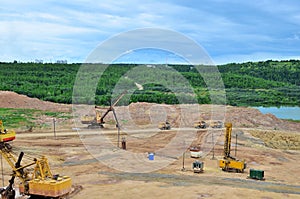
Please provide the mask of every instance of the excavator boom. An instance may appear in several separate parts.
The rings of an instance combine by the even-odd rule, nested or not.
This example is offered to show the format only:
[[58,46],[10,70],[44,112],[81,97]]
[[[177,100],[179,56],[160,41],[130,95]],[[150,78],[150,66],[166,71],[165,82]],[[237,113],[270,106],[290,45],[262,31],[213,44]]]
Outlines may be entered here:
[[[89,116],[87,115],[82,117],[81,119],[81,123],[83,124],[87,124],[89,125],[88,128],[99,127],[103,128],[103,124],[106,122],[104,120],[106,116],[107,116],[110,111],[113,111],[114,113],[114,107],[122,98],[127,92],[126,89],[125,91],[121,93],[115,101],[110,106],[105,112],[103,115],[101,114],[100,109],[103,109],[103,107],[95,105],[97,106],[93,107],[95,108],[96,116]],[[114,115],[114,116],[116,120],[117,120],[115,116],[115,112]]]
[[[57,198],[68,195],[71,192],[72,186],[71,178],[67,176],[52,175],[47,158],[43,156],[41,159],[34,158],[32,162],[23,166],[20,164],[25,153],[21,152],[17,160],[9,149],[7,149],[4,144],[0,151],[1,154],[6,160],[13,170],[13,174],[9,186],[7,186],[6,190],[0,190],[3,197],[10,199],[15,197],[10,196],[14,193],[12,185],[16,176],[20,179],[19,190],[21,194],[32,196],[38,196],[44,198]],[[33,173],[31,174],[24,170],[33,165],[35,165]]]

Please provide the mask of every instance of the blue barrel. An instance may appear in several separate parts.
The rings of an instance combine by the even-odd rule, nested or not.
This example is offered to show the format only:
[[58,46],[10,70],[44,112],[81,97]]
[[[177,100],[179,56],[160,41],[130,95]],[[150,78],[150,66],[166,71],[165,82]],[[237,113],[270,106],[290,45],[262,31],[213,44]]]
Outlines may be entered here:
[[149,160],[154,160],[154,153],[149,153],[148,156]]

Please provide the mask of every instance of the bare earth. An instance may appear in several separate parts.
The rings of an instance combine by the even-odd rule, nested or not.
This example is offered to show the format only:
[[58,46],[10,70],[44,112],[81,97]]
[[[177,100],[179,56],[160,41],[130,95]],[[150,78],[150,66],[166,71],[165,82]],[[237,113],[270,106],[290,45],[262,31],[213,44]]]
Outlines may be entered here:
[[[121,124],[121,137],[126,137],[127,145],[126,153],[122,150],[117,148],[117,130],[111,113],[108,114],[106,129],[88,129],[78,121],[81,115],[93,112],[88,109],[75,108],[75,120],[57,122],[56,140],[53,135],[53,129],[35,129],[31,132],[18,132],[17,139],[12,143],[13,151],[17,154],[21,151],[30,156],[35,157],[42,155],[48,156],[53,172],[71,176],[74,185],[80,185],[84,188],[72,198],[186,198],[200,199],[205,198],[259,198],[263,199],[280,198],[300,198],[300,173],[299,169],[300,161],[300,123],[283,121],[270,114],[264,115],[255,109],[241,107],[217,107],[215,114],[209,105],[196,106],[200,109],[189,105],[175,106],[144,103],[137,103],[124,107],[116,107],[116,112]],[[208,129],[196,131],[191,125],[200,118],[208,120],[212,114],[214,118],[223,118],[220,111],[225,108],[225,121],[233,123],[233,135],[238,134],[237,158],[246,160],[248,169],[243,173],[229,173],[221,171],[218,167],[218,161],[222,156],[224,139],[223,135],[224,129]],[[2,91],[0,95],[0,107],[21,108],[30,108],[42,110],[72,112],[72,106],[45,102],[10,92]],[[206,155],[198,160],[204,161],[204,173],[194,174],[191,168],[191,163],[196,160],[191,158],[186,146],[178,136],[189,141],[188,145],[200,145],[203,151],[207,150]],[[248,179],[250,168],[265,170],[265,181],[259,181]],[[157,122],[169,120],[173,128],[169,131],[161,131],[157,129]],[[8,165],[4,162],[4,179],[7,184],[11,170]],[[211,143],[209,135],[214,132],[216,145],[213,152],[209,147]],[[171,163],[149,172],[144,172],[148,168],[153,168],[169,161]],[[151,161],[147,159],[147,152],[155,152],[155,159]],[[235,157],[235,136],[233,136],[231,152]],[[46,122],[50,122],[53,118],[41,118]],[[166,153],[164,149],[169,143],[170,147]],[[134,155],[127,159],[127,153]],[[133,169],[137,172],[125,172]],[[99,138],[105,138],[106,142]],[[131,164],[134,160],[136,164]]]

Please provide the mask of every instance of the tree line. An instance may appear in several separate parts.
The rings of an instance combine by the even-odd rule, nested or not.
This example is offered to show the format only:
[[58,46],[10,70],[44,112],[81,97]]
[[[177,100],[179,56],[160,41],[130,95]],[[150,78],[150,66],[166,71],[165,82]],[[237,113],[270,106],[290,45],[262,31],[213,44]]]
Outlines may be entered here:
[[[300,106],[300,61],[296,60],[280,61],[274,61],[271,60],[263,62],[231,63],[217,66],[218,71],[208,70],[207,74],[202,74],[198,72],[198,68],[210,66],[174,65],[147,65],[125,64],[112,64],[108,66],[100,76],[90,70],[84,71],[84,77],[94,78],[98,82],[94,91],[94,96],[84,96],[75,100],[72,96],[82,95],[93,86],[88,83],[80,85],[75,91],[73,87],[82,64],[78,63],[74,64],[10,63],[0,63],[0,90],[7,90],[48,101],[60,103],[94,103],[100,105],[110,105],[111,101],[116,97],[115,89],[125,90],[129,91],[125,97],[120,101],[120,105],[126,105],[133,102],[148,102],[172,104],[185,103],[199,103],[207,104],[212,102],[211,97],[213,93],[222,96],[223,88],[227,91],[225,99],[220,99],[216,102],[224,105],[224,103],[237,106],[279,106],[283,105]],[[92,64],[86,68],[101,67],[101,64]]]

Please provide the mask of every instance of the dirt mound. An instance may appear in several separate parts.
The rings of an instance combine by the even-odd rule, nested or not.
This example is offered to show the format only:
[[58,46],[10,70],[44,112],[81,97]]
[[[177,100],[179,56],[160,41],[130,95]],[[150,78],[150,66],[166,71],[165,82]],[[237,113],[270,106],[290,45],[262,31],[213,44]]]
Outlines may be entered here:
[[[271,114],[262,114],[259,110],[252,108],[215,105],[172,105],[149,103],[133,103],[128,106],[121,106],[115,107],[116,112],[121,123],[121,125],[131,128],[137,125],[141,128],[156,128],[159,122],[168,121],[171,123],[172,127],[193,127],[193,123],[200,120],[220,119],[224,122],[232,122],[234,127],[245,128],[256,128],[276,130],[300,131],[300,123],[285,121],[278,118]],[[72,105],[61,104],[50,102],[42,101],[36,98],[32,98],[9,91],[0,91],[0,107],[5,108],[16,108],[33,109],[57,112],[72,112]],[[87,111],[78,113],[79,118],[83,115],[87,114],[88,111],[94,114],[94,106],[86,106],[84,104],[82,110]],[[105,119],[107,123],[115,124],[113,114],[108,114]],[[108,107],[103,107],[102,113],[106,112]]]
[[[125,107],[116,107],[116,111],[118,116],[121,121],[126,121],[128,126],[136,125],[140,126],[144,125],[149,128],[150,126],[154,127],[160,122],[169,121],[173,127],[179,128],[186,127],[193,127],[193,123],[200,120],[204,120],[208,122],[211,120],[220,120],[223,122],[232,122],[235,128],[253,128],[273,130],[300,131],[300,123],[283,120],[271,114],[264,114],[255,108],[247,107],[239,107],[215,105],[170,105],[162,104],[140,103],[135,103]],[[110,120],[109,116],[106,120]]]
[[18,94],[14,92],[8,91],[0,91],[0,107],[3,108],[14,108],[33,109],[46,111],[61,112],[70,112],[71,110],[71,105],[60,104],[51,102],[42,101],[36,98],[31,98],[27,96]]
[[300,129],[300,123],[283,120],[278,118],[272,114],[264,114],[262,113],[258,110],[254,108],[243,107],[239,107],[227,106],[226,111],[226,120],[233,123],[235,127],[254,128],[267,129],[278,130],[299,131]]
[[300,150],[300,134],[286,132],[270,131],[259,131],[251,130],[250,133],[253,136],[259,138],[264,141],[265,145],[268,147],[278,149],[279,149]]

